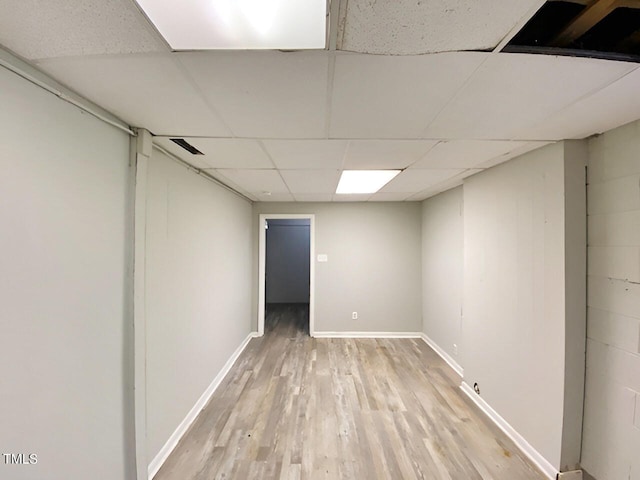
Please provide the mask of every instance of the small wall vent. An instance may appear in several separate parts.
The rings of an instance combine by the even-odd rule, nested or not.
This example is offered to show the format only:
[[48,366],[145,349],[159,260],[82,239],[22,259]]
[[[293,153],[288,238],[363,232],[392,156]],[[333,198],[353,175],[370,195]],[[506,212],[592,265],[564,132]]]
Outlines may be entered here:
[[171,138],[170,140],[178,145],[193,155],[204,155],[204,154],[192,145],[182,138]]

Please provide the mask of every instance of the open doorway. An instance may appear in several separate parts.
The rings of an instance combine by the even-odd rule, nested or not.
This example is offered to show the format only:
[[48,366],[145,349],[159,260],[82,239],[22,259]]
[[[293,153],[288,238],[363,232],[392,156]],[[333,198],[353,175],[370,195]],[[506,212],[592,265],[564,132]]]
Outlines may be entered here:
[[263,214],[260,218],[259,241],[259,283],[258,332],[261,336],[275,327],[285,334],[300,333],[314,335],[314,324],[314,219],[313,215]]

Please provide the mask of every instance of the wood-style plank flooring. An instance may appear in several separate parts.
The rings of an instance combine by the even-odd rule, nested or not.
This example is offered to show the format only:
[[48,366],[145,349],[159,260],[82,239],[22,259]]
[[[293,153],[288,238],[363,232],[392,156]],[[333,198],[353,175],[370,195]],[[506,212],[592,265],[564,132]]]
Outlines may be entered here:
[[268,307],[265,336],[251,341],[210,401],[158,473],[154,480],[231,479],[355,479],[359,480],[382,479],[490,479],[523,480],[545,478],[515,448],[512,443],[465,398],[458,388],[460,379],[421,339],[313,339],[308,336],[308,310],[306,306],[286,305]]

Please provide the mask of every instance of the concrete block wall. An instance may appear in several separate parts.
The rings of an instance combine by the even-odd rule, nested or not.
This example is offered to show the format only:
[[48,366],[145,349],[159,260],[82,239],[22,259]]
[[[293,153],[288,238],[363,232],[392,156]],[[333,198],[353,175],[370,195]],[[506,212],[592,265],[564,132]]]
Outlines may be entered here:
[[581,465],[598,480],[618,479],[640,480],[640,143],[640,122],[634,122],[594,138],[589,143],[588,188],[588,271],[587,356],[583,444]]

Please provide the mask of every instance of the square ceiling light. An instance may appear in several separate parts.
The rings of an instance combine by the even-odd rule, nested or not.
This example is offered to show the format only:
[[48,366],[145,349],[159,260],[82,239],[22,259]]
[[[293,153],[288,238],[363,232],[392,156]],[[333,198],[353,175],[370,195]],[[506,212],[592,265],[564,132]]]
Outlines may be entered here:
[[400,170],[344,170],[342,174],[336,190],[336,194],[362,194],[375,193],[400,173]]
[[138,4],[168,43],[173,50],[201,50],[274,49],[287,50],[310,49],[324,49],[326,44],[326,0],[137,0]]

